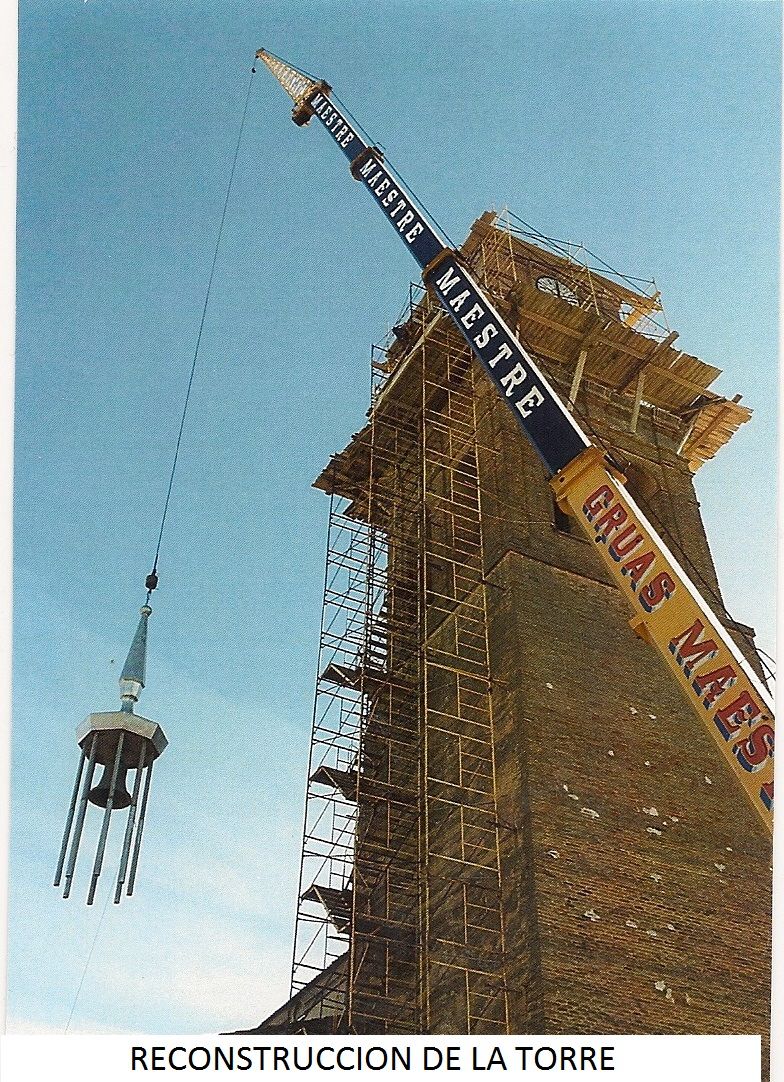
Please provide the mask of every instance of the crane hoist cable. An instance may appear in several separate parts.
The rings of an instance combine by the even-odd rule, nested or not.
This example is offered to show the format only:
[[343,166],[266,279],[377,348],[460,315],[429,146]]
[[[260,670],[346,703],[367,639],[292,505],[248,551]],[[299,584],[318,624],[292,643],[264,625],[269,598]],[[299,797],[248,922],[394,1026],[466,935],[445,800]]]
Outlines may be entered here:
[[[247,115],[255,68],[253,67],[247,87],[239,130],[234,151],[214,249],[190,370],[181,418],[177,435],[174,453],[152,567],[145,581],[148,602],[153,591],[158,585],[158,562],[180,449],[195,373],[217,261]],[[103,926],[111,894],[108,893],[87,955],[71,1006],[65,1030],[69,1031],[90,963]]]
[[250,73],[239,130],[234,151],[217,235],[194,350],[173,458],[152,567],[145,580],[148,602],[159,581],[158,566],[160,552],[178,460],[185,422],[187,415],[214,276],[240,149],[256,69],[253,65]]

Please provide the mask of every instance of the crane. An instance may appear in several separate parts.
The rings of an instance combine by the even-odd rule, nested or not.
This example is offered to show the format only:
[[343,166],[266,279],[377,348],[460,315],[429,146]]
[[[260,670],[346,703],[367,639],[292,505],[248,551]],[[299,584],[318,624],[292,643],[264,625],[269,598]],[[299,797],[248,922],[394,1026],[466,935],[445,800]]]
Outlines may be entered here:
[[351,176],[366,188],[421,268],[424,285],[436,297],[543,462],[560,509],[574,518],[593,545],[627,602],[633,631],[657,650],[667,668],[718,747],[755,811],[772,834],[773,816],[774,709],[771,696],[696,587],[628,491],[622,471],[589,438],[473,276],[461,254],[453,248],[386,163],[383,150],[365,140],[356,124],[334,99],[329,84],[294,67],[263,48],[256,53],[293,101],[292,120],[303,127],[316,117],[348,159]]

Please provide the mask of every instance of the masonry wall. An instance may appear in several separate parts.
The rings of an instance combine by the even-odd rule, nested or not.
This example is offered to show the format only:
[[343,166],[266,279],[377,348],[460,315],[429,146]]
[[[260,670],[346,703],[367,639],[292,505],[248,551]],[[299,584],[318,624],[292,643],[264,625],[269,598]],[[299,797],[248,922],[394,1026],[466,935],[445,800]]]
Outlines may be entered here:
[[[521,1033],[764,1033],[769,1029],[771,842],[717,749],[653,649],[632,634],[625,603],[589,542],[557,521],[545,470],[487,379],[471,380],[465,345],[451,332],[454,342],[416,346],[402,362],[369,425],[340,456],[350,495],[362,506],[371,471],[370,516],[389,537],[387,690],[372,694],[357,790],[359,813],[346,998],[352,1031],[464,1033],[504,1032]],[[636,432],[630,432],[631,402],[585,380],[575,406],[584,426],[627,474],[630,490],[759,673],[752,632],[726,614],[688,464],[677,452],[685,425],[672,414],[642,406]],[[448,440],[442,439],[449,398],[461,394],[475,382],[477,467],[454,479],[474,438],[460,422]],[[478,728],[494,774],[477,796],[464,777]],[[456,631],[468,608],[486,615],[489,662],[475,663],[477,627]],[[482,551],[469,586],[457,590],[455,567],[468,542]],[[469,517],[459,488],[478,477],[478,513]],[[443,517],[449,492],[460,515]],[[396,436],[397,412],[405,419],[405,440]],[[367,466],[362,448],[373,443]]]
[[[655,652],[630,632],[626,605],[608,579],[589,542],[554,529],[550,491],[540,464],[488,387],[481,412],[494,444],[506,447],[503,471],[488,463],[482,481],[494,711],[508,937],[513,943],[514,1032],[764,1033],[768,1032],[770,941],[770,841],[707,732],[684,701]],[[628,456],[632,451],[657,489],[643,506],[654,511],[717,603],[720,595],[690,476],[671,449],[614,428],[604,414],[602,437]],[[749,639],[736,635],[749,654]]]

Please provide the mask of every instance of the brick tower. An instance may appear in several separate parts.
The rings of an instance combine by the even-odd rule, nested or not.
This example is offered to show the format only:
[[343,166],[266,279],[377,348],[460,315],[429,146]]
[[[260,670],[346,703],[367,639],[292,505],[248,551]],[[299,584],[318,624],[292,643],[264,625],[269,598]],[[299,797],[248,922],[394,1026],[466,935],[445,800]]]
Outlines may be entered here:
[[[329,548],[291,999],[254,1032],[466,1033],[767,1033],[769,1003],[771,842],[714,745],[653,650],[631,633],[626,606],[592,549],[555,505],[543,467],[448,321],[428,294],[417,289],[385,347],[374,349],[372,404],[367,423],[315,482],[331,499]],[[598,274],[572,250],[548,245],[486,213],[474,224],[462,252],[527,349],[586,427],[625,473],[632,493],[761,676],[751,630],[726,614],[693,486],[693,475],[751,415],[746,408],[708,390],[719,370],[679,350],[662,319],[660,299],[610,272]]]

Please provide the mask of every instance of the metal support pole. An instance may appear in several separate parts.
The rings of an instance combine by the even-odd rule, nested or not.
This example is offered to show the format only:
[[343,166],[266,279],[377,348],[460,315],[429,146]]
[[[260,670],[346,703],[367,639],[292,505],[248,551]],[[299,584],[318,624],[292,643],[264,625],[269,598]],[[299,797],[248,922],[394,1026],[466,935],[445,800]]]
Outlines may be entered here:
[[515,283],[519,280],[518,279],[513,248],[511,230],[511,226],[508,207],[505,206],[502,213],[505,217],[505,226],[508,239],[510,261],[513,279]]
[[68,899],[77,858],[79,845],[85,817],[89,793],[95,769],[95,759],[97,748],[97,733],[94,733],[91,743],[88,764],[88,769],[84,781],[77,814],[77,819],[71,844],[66,873],[63,897]]
[[65,826],[54,882],[55,887],[60,885],[65,859],[76,807],[80,784],[87,756],[84,750],[80,748],[80,758]]
[[144,765],[146,746],[142,741],[140,754],[135,776],[133,792],[127,820],[120,865],[113,904],[119,904],[127,868],[133,831],[136,818],[136,813],[142,772]]
[[113,806],[116,783],[120,765],[125,734],[121,730],[116,750],[107,802],[97,849],[87,901],[88,906],[93,903],[98,880],[101,872],[111,813]]
[[139,818],[134,845],[134,850],[128,882],[127,896],[131,896],[133,892],[140,851],[142,835],[145,820],[146,810],[150,786],[153,763],[152,760],[146,770],[145,781]]

